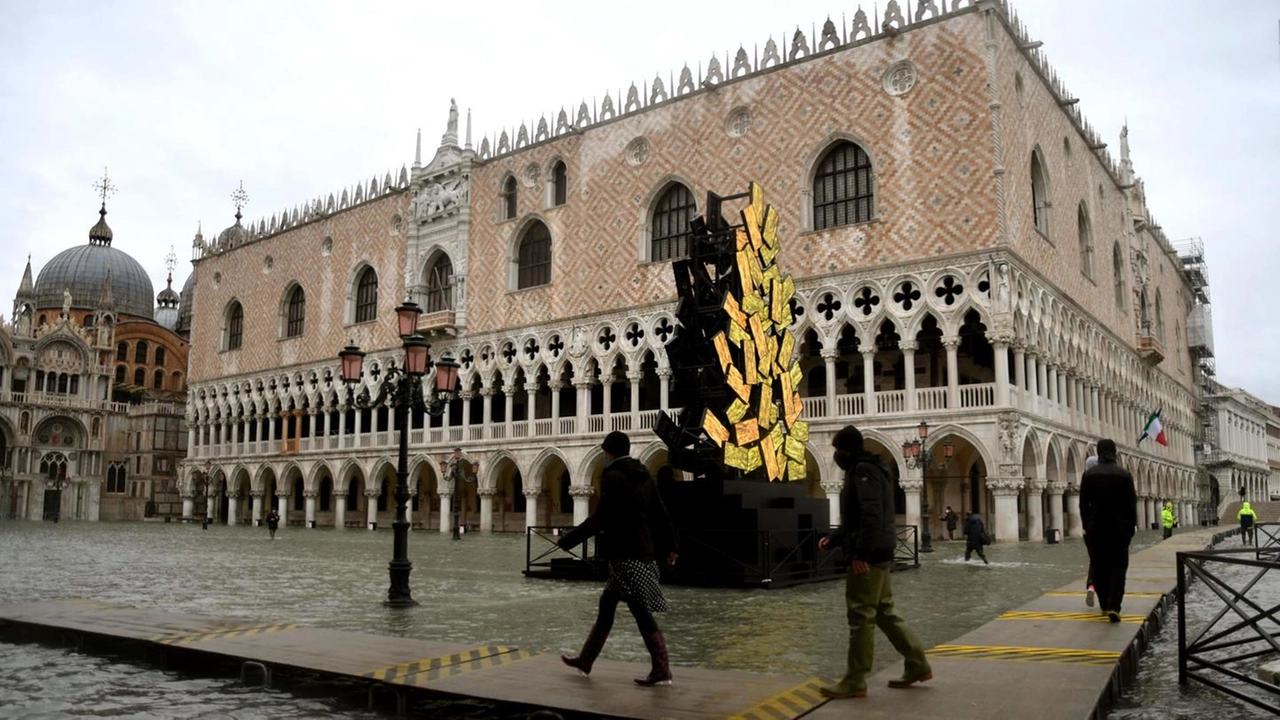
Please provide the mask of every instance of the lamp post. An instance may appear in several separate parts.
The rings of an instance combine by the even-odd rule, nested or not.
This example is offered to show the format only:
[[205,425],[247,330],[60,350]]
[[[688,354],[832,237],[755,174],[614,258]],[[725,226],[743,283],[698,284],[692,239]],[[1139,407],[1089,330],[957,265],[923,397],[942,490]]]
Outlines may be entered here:
[[454,540],[461,539],[461,521],[460,514],[464,500],[459,491],[463,482],[474,483],[479,472],[479,463],[466,460],[461,456],[461,447],[455,447],[452,455],[447,459],[440,462],[442,478],[452,483],[454,498],[452,525],[452,536]]
[[[929,503],[930,489],[928,484],[927,471],[928,467],[935,458],[936,449],[926,448],[923,443],[927,440],[929,429],[927,422],[921,422],[917,429],[918,439],[904,441],[902,447],[903,458],[909,469],[920,469],[922,482],[924,491],[921,512],[923,520],[923,531],[920,552],[932,552],[930,524],[931,520]],[[943,457],[938,468],[945,468],[953,456],[955,446],[948,440],[943,443]]]
[[54,490],[56,500],[51,514],[46,506],[45,513],[46,520],[52,514],[52,520],[56,523],[60,522],[60,517],[62,498],[62,493],[71,483],[70,479],[64,476],[56,476],[54,477],[45,477],[45,483],[46,489]]
[[365,354],[353,342],[340,352],[342,381],[347,385],[347,404],[362,409],[376,408],[385,404],[391,408],[399,434],[397,485],[395,493],[396,517],[393,523],[393,558],[389,564],[390,587],[385,605],[391,607],[410,607],[416,604],[411,595],[409,580],[412,566],[407,553],[409,523],[407,518],[408,490],[408,470],[409,408],[414,407],[434,416],[441,415],[456,391],[458,365],[447,353],[435,364],[435,392],[429,400],[423,400],[422,377],[432,363],[429,352],[430,345],[416,330],[421,309],[416,303],[407,300],[396,309],[399,332],[405,353],[403,367],[392,366],[386,373],[376,398],[370,399],[366,389],[355,397],[352,386],[361,379]]

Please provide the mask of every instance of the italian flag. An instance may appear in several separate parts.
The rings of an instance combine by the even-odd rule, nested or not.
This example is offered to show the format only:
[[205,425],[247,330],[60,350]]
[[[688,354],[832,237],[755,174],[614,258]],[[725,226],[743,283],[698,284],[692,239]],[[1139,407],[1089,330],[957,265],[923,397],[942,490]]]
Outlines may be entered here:
[[1149,437],[1154,439],[1160,445],[1167,446],[1168,442],[1160,418],[1161,410],[1158,410],[1150,415],[1143,430],[1142,434],[1138,440],[1138,443]]

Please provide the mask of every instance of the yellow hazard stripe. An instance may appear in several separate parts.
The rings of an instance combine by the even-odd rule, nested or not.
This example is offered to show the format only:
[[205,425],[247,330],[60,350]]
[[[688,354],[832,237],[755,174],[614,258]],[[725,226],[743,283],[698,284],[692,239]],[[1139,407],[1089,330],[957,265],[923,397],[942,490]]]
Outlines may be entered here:
[[935,657],[952,657],[1003,661],[1036,662],[1067,664],[1106,665],[1114,664],[1121,656],[1120,652],[1099,650],[1013,646],[940,645],[925,652]]
[[152,639],[162,644],[171,645],[186,645],[197,642],[279,632],[296,629],[296,623],[279,623],[275,624],[229,628],[211,631],[163,636],[158,636]]
[[[1109,617],[1095,612],[1066,612],[1044,611],[1010,611],[999,615],[997,619],[1004,620],[1051,620],[1101,622],[1109,622]],[[1142,616],[1136,615],[1121,615],[1121,621],[1127,623],[1135,623],[1140,624],[1146,619]]]
[[[1132,597],[1137,598],[1160,598],[1164,596],[1164,593],[1152,592],[1125,592],[1124,597],[1128,598]],[[1046,596],[1057,597],[1084,597],[1085,591],[1076,592],[1070,591],[1052,591],[1045,593]]]
[[815,676],[793,687],[776,694],[741,712],[731,716],[726,720],[787,720],[801,716],[827,701],[819,692],[819,688],[824,682]]
[[489,657],[513,652],[517,648],[505,646],[484,646],[441,656],[429,657],[404,663],[386,666],[361,673],[360,676],[382,681],[390,681],[396,678],[458,664],[480,660]]
[[468,672],[492,668],[510,664],[536,656],[535,652],[510,648],[510,652],[490,655],[473,661],[446,665],[421,672],[401,676],[388,681],[397,684],[403,684],[421,687],[431,682],[455,676]]

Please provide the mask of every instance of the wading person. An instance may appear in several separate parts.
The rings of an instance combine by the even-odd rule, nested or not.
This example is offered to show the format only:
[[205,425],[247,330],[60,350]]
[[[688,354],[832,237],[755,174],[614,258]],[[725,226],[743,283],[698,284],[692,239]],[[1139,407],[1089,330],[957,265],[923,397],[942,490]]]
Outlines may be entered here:
[[942,519],[945,522],[949,540],[954,540],[954,532],[958,525],[959,517],[950,506],[946,506],[946,511]]
[[1172,537],[1174,527],[1177,521],[1176,515],[1174,515],[1172,502],[1166,502],[1162,510],[1161,517],[1163,532],[1163,539],[1168,539]]
[[971,558],[972,554],[976,553],[985,564],[990,564],[984,553],[983,547],[988,543],[988,535],[984,523],[975,510],[965,519],[964,531],[966,546],[964,559],[967,563]]
[[1241,528],[1242,544],[1247,544],[1254,539],[1256,520],[1256,513],[1252,508],[1248,501],[1244,501],[1237,517]]
[[894,647],[906,659],[903,677],[889,682],[891,688],[905,688],[932,678],[932,671],[919,641],[894,608],[890,580],[890,573],[896,542],[894,496],[889,472],[879,457],[864,450],[862,434],[850,424],[833,437],[834,461],[844,472],[844,482],[840,497],[841,525],[835,532],[821,539],[818,545],[823,551],[839,546],[849,564],[846,586],[847,617],[850,628],[846,674],[835,686],[818,688],[822,695],[833,698],[866,697],[866,676],[872,669],[875,627],[879,627]]
[[652,613],[667,611],[668,605],[659,585],[659,573],[652,530],[657,530],[669,551],[666,561],[674,566],[678,550],[667,512],[656,486],[644,465],[629,456],[630,442],[626,434],[615,431],[606,436],[601,446],[607,459],[601,484],[601,498],[596,510],[589,518],[558,541],[562,549],[571,549],[596,534],[601,534],[600,553],[608,562],[609,576],[599,602],[598,615],[578,656],[561,655],[562,662],[588,675],[611,632],[618,602],[625,602],[635,619],[651,658],[651,671],[646,677],[634,679],[641,686],[671,685],[672,679],[665,639]]
[[266,520],[271,540],[274,540],[279,524],[280,516],[276,510],[272,509],[268,515]]
[[1080,509],[1093,578],[1100,608],[1112,623],[1119,623],[1129,560],[1129,548],[1137,523],[1136,494],[1133,481],[1129,472],[1117,464],[1117,450],[1114,440],[1103,439],[1098,442],[1098,464],[1084,473],[1080,486]]

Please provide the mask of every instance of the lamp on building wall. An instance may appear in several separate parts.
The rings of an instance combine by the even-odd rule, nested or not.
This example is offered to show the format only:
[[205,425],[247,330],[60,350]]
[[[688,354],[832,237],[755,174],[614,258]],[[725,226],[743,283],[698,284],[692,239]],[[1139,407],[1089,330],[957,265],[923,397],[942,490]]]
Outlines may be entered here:
[[462,457],[461,448],[455,447],[452,455],[448,459],[440,461],[440,466],[442,478],[452,483],[455,498],[453,507],[452,532],[453,540],[461,539],[461,529],[465,516],[460,517],[460,513],[465,513],[463,506],[464,498],[459,491],[464,483],[475,483],[480,469],[479,462],[470,461]]
[[[932,552],[930,525],[931,521],[929,499],[930,495],[927,474],[927,469],[934,459],[937,449],[924,447],[929,431],[928,422],[921,422],[917,428],[918,439],[903,441],[902,452],[906,466],[910,469],[920,469],[924,490],[921,511],[923,529],[920,552]],[[954,453],[954,446],[948,438],[942,445],[942,458],[937,465],[941,469],[948,465]]]
[[376,398],[370,399],[367,389],[355,396],[353,385],[361,380],[365,354],[352,342],[339,353],[342,379],[347,386],[347,405],[362,409],[371,409],[386,405],[390,407],[399,433],[397,485],[394,497],[396,505],[396,518],[393,524],[393,558],[389,563],[390,585],[385,605],[392,607],[408,607],[416,604],[411,595],[409,581],[412,565],[407,556],[408,532],[407,505],[410,497],[407,482],[408,470],[409,408],[416,408],[432,416],[440,416],[457,392],[458,364],[447,354],[434,364],[435,371],[434,394],[428,400],[423,397],[422,378],[433,364],[429,353],[430,345],[416,330],[421,309],[415,302],[407,301],[396,309],[398,326],[405,353],[403,365],[386,370]]
[[62,496],[62,492],[71,485],[71,477],[55,475],[54,477],[45,476],[44,481],[45,489],[55,491],[56,495],[56,501],[52,510],[46,507],[44,513],[45,519],[51,519],[57,524],[60,520]]

